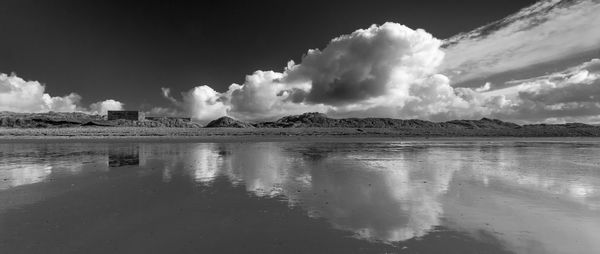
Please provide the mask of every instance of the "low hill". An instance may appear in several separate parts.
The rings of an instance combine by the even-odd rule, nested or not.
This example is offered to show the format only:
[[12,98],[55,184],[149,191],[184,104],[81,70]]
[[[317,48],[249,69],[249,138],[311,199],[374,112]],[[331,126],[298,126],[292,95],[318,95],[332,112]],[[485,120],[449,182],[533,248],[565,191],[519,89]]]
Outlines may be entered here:
[[97,115],[93,115],[77,112],[70,113],[60,112],[34,113],[26,113],[0,112],[0,127],[19,128],[47,128],[88,126],[125,127],[158,127],[181,128],[197,128],[202,127],[200,124],[179,119],[165,118],[159,118],[152,120],[135,121],[127,120],[113,120],[109,121],[105,119],[105,116]]
[[361,130],[368,128],[373,129],[389,129],[402,135],[431,136],[510,136],[553,137],[568,136],[572,137],[579,136],[600,136],[600,127],[581,123],[520,125],[495,119],[484,118],[477,120],[455,120],[444,122],[436,122],[414,119],[409,120],[385,118],[345,118],[341,119],[329,118],[325,114],[312,112],[299,115],[286,116],[274,121],[253,123],[253,124],[239,121],[226,117],[220,118],[208,124],[207,127],[238,128],[330,128],[347,129],[351,128]]
[[[380,132],[403,136],[502,136],[555,137],[600,136],[600,127],[581,123],[553,124],[538,124],[520,125],[495,119],[484,118],[477,120],[455,120],[444,122],[436,122],[414,119],[409,120],[385,118],[344,118],[340,119],[330,118],[324,114],[315,112],[283,117],[275,121],[252,123],[244,122],[228,117],[222,117],[212,121],[205,126],[209,128],[225,128],[254,129],[248,131],[255,132],[259,129],[296,129],[296,131],[321,129],[346,130],[359,134],[364,133]],[[0,112],[0,127],[17,128],[52,128],[75,127],[128,127],[165,128],[201,128],[200,124],[175,118],[156,118],[141,121],[119,120],[107,121],[104,116],[79,113],[58,113],[54,112],[42,113],[22,113]]]
[[212,121],[208,123],[205,127],[208,128],[251,128],[255,127],[251,124],[246,122],[239,121],[229,117],[224,116],[224,117],[219,118]]
[[434,122],[416,119],[405,120],[401,119],[383,118],[350,118],[336,119],[327,117],[324,113],[306,113],[299,115],[287,116],[273,122],[267,122],[257,123],[253,126],[259,127],[278,128],[312,128],[317,127],[324,128],[450,128],[469,129],[502,128],[517,128],[521,126],[513,123],[500,121],[501,120],[484,118],[480,120],[456,120],[445,122]]
[[441,127],[438,123],[420,120],[408,120],[385,118],[352,118],[336,119],[327,117],[326,115],[321,113],[312,112],[299,115],[287,116],[273,122],[264,122],[255,124],[256,127],[269,128],[387,128],[410,127]]
[[0,112],[0,127],[29,128],[63,127],[69,127],[78,126],[89,122],[102,121],[104,120],[103,116],[86,114],[77,112],[71,113],[56,112],[38,113],[20,113],[8,112]]

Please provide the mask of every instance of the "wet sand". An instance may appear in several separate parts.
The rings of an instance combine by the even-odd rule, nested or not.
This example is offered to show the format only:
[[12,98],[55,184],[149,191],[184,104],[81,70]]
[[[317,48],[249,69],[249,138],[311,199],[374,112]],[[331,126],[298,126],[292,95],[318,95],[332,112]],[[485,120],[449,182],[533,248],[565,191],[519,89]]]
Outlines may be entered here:
[[304,253],[597,253],[600,248],[598,240],[600,198],[599,143],[541,139],[520,139],[516,142],[500,140],[481,142],[470,139],[439,142],[432,140],[420,141],[343,143],[339,142],[154,142],[125,142],[97,139],[90,142],[17,142],[0,144],[0,253]]
[[176,141],[210,142],[229,141],[324,141],[330,140],[338,142],[342,140],[354,141],[369,140],[375,141],[398,140],[423,140],[430,139],[441,140],[448,139],[452,140],[461,139],[471,140],[520,139],[526,138],[547,139],[573,139],[578,141],[597,140],[599,137],[592,137],[561,135],[526,133],[512,133],[495,130],[475,129],[466,131],[460,130],[404,129],[380,128],[152,128],[130,127],[76,127],[74,128],[0,128],[0,142],[5,142],[31,140],[88,140],[159,141],[163,140]]

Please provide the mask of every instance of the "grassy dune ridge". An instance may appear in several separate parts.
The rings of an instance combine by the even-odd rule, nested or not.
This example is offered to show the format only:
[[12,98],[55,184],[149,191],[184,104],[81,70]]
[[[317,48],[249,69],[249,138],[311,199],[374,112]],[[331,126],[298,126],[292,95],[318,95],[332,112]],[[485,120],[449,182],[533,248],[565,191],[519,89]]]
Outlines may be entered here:
[[225,117],[214,120],[203,127],[199,123],[180,121],[165,118],[157,121],[129,121],[125,120],[107,121],[102,116],[79,113],[58,113],[22,114],[1,112],[0,117],[0,137],[5,139],[31,137],[57,137],[68,138],[72,137],[91,138],[124,137],[251,137],[320,137],[324,136],[339,137],[600,137],[600,127],[581,123],[520,125],[495,119],[465,120],[457,120],[445,122],[434,122],[414,119],[409,120],[382,118],[357,118],[333,119],[319,113],[307,113],[300,115],[284,117],[278,120],[271,122],[248,123]]
[[157,128],[135,127],[69,127],[67,128],[0,128],[0,139],[4,138],[13,139],[32,137],[42,138],[47,137],[70,138],[108,138],[131,137],[181,137],[214,138],[256,137],[260,138],[279,137],[295,137],[299,138],[308,137],[387,137],[391,138],[414,137],[600,137],[600,128],[589,130],[585,129],[551,128],[534,128],[526,127],[514,130],[506,129],[441,129],[419,128],[290,128]]
[[161,127],[178,128],[198,128],[202,126],[197,123],[185,121],[181,119],[164,118],[160,118],[153,120],[134,121],[119,119],[121,120],[106,120],[106,116],[98,115],[92,115],[78,112],[68,113],[59,112],[37,113],[24,113],[0,112],[0,127],[17,128],[58,128],[73,127],[94,126],[117,127],[136,127],[157,128]]

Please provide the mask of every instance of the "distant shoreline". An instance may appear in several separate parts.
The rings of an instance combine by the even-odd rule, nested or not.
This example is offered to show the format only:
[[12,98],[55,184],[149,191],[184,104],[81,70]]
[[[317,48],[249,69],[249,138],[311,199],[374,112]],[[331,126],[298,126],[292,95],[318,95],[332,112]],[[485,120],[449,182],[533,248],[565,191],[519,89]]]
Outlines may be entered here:
[[453,140],[459,139],[470,140],[498,140],[531,138],[542,139],[571,138],[575,140],[595,139],[600,137],[597,133],[574,132],[567,132],[560,130],[553,132],[539,132],[524,130],[513,130],[479,129],[457,130],[418,128],[395,129],[391,128],[155,128],[133,127],[69,127],[67,128],[0,128],[0,141],[50,140],[65,141],[87,140],[132,141],[186,141],[197,142],[246,141],[313,141],[370,140],[374,141],[415,140],[425,140],[429,139],[442,140],[446,139]]
[[146,139],[191,139],[200,141],[209,140],[250,140],[254,141],[273,140],[324,139],[322,138],[384,139],[476,137],[486,138],[529,137],[600,137],[600,126],[578,123],[552,124],[533,124],[521,125],[496,119],[483,118],[479,120],[454,120],[443,122],[437,122],[415,119],[367,118],[330,118],[324,114],[316,112],[310,112],[299,115],[286,116],[272,122],[261,122],[253,123],[240,121],[226,116],[214,120],[203,126],[198,123],[176,118],[158,118],[151,120],[104,120],[103,116],[80,113],[22,113],[0,112],[0,140],[14,139],[18,140],[29,139],[121,139],[125,138]]

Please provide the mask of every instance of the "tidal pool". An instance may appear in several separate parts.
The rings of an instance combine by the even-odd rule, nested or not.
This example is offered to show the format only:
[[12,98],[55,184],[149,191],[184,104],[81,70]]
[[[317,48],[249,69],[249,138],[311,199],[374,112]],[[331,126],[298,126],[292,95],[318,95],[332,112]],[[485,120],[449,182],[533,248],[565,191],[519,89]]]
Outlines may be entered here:
[[0,143],[0,253],[419,253],[600,253],[600,141],[538,140],[462,140],[446,141],[356,142],[136,143],[121,142],[47,143]]

